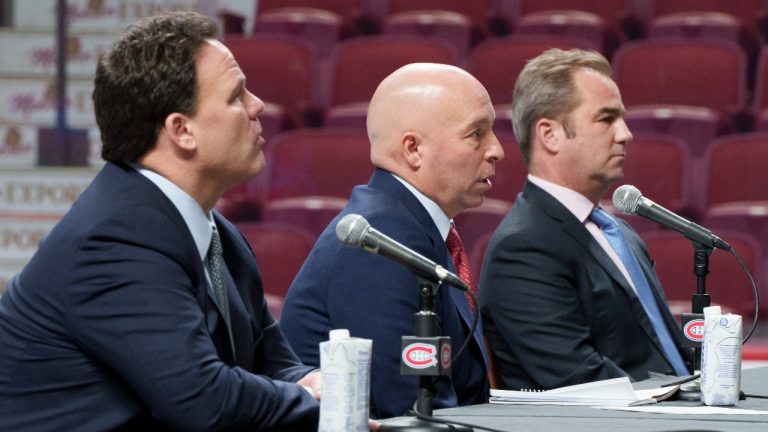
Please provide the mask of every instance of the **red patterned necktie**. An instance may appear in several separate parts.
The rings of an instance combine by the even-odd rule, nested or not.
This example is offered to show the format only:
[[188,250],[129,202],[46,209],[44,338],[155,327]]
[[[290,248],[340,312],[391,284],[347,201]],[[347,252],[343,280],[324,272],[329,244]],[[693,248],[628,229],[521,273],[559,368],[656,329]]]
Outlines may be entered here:
[[[451,255],[452,260],[460,278],[467,284],[471,291],[475,294],[477,293],[477,289],[472,277],[468,258],[460,238],[453,224],[452,224],[448,235],[446,239],[446,245]],[[474,304],[471,300],[469,293],[465,293],[471,310],[474,312]]]

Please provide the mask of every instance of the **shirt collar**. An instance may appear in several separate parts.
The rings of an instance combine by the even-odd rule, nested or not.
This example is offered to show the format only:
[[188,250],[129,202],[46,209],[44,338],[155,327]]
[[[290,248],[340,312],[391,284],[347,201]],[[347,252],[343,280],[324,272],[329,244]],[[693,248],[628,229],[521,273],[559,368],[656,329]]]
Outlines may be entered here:
[[128,164],[135,169],[159,188],[173,204],[179,212],[192,235],[201,258],[204,261],[209,248],[213,229],[215,225],[211,213],[206,214],[197,202],[187,193],[171,181],[159,174],[147,168],[135,163]]
[[532,175],[528,174],[528,180],[548,193],[556,199],[564,206],[582,223],[586,221],[592,211],[596,206],[592,201],[583,195],[571,189],[556,184]]
[[428,213],[438,229],[444,242],[448,235],[452,221],[439,206],[439,205],[418,190],[406,181],[396,175],[392,174],[392,176],[403,184],[419,201]]

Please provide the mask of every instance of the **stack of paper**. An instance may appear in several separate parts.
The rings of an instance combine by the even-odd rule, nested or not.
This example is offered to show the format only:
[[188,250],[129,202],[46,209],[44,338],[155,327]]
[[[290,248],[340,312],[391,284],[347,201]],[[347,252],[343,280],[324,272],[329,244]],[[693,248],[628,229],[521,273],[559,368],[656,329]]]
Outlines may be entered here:
[[610,406],[631,406],[651,404],[667,398],[676,392],[680,386],[674,386],[642,390],[635,390],[627,377],[617,378],[559,388],[546,391],[517,391],[492,389],[490,403],[499,404],[542,404],[565,405]]

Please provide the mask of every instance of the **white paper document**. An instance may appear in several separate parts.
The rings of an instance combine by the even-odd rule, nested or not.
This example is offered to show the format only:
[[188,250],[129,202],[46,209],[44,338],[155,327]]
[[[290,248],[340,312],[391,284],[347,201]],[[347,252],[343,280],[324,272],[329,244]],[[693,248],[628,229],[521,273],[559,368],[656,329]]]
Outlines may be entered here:
[[489,402],[493,404],[541,404],[564,405],[609,406],[633,406],[649,404],[653,404],[670,396],[676,392],[679,386],[674,386],[643,390],[635,390],[627,377],[623,377],[558,388],[546,391],[516,391],[491,389],[491,396]]
[[767,415],[768,411],[760,411],[744,409],[720,407],[703,406],[648,406],[616,407],[600,407],[601,409],[653,413],[664,414],[687,415],[703,415],[707,414],[728,415]]

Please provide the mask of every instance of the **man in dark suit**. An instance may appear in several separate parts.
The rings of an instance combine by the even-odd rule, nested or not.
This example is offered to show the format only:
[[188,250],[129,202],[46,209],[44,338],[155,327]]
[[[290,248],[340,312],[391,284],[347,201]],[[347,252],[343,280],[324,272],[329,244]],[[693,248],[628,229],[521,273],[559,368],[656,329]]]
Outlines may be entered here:
[[193,13],[173,13],[144,20],[131,27],[98,61],[93,98],[107,163],[44,242],[23,271],[11,280],[0,302],[0,430],[16,431],[201,430],[314,430],[318,420],[319,373],[299,361],[268,311],[254,257],[242,235],[211,208],[228,188],[255,175],[265,166],[259,116],[265,104],[245,88],[244,76],[228,49],[216,39],[217,28],[209,18]]
[[[403,415],[415,405],[417,384],[415,377],[400,375],[400,336],[414,334],[415,314],[418,310],[418,280],[405,267],[384,257],[344,246],[334,233],[337,222],[346,214],[361,214],[374,228],[450,270],[457,271],[445,242],[451,230],[451,219],[464,209],[480,205],[489,188],[495,162],[505,155],[492,130],[495,113],[486,89],[473,77],[457,67],[434,64],[410,64],[394,72],[380,84],[370,102],[367,120],[372,162],[377,167],[367,185],[354,187],[346,208],[335,218],[321,235],[289,290],[281,317],[284,332],[301,359],[308,364],[318,364],[318,344],[328,338],[328,330],[347,327],[353,336],[373,339],[371,379],[371,415],[379,418]],[[487,402],[487,370],[484,347],[480,331],[476,331],[468,348],[454,363],[451,377],[440,377],[435,382],[435,409]],[[467,337],[472,319],[471,307],[462,291],[444,285],[439,290],[436,300],[436,312],[439,317],[439,335],[451,337],[454,353]]]
[[[488,248],[481,280],[481,310],[497,373],[504,388],[546,389],[627,375],[638,381],[648,377],[648,372],[688,374],[677,329],[644,243],[627,224],[607,216],[615,231],[603,226],[605,211],[596,209],[612,185],[622,179],[624,162],[632,136],[624,120],[624,108],[608,62],[596,52],[549,50],[529,62],[518,77],[513,96],[513,121],[516,137],[529,171],[526,187],[493,235]],[[624,239],[622,248],[613,247],[613,233]]]

